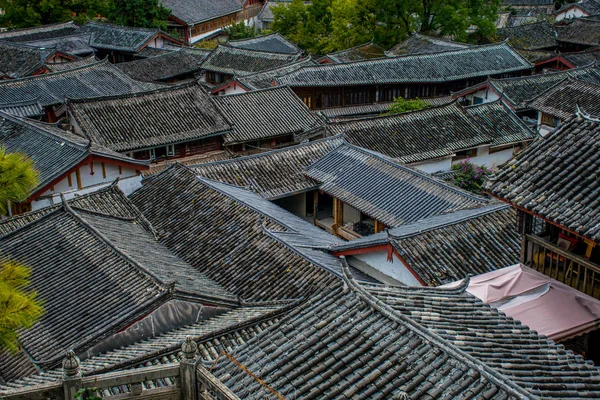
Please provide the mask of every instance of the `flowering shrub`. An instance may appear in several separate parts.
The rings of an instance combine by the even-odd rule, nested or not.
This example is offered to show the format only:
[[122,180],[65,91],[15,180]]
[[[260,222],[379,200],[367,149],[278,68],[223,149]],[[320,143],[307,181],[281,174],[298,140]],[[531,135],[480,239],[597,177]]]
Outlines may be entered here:
[[482,186],[487,175],[491,174],[491,170],[483,166],[479,166],[472,163],[468,159],[464,161],[457,163],[452,166],[452,170],[455,171],[453,178],[456,185],[475,194],[482,194]]

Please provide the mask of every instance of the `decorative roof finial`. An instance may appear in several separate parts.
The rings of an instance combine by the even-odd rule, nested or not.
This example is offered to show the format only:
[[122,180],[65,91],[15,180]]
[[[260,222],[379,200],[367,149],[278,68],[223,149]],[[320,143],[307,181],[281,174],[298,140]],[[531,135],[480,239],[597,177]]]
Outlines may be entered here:
[[75,377],[80,375],[80,364],[81,364],[80,360],[74,352],[73,350],[68,350],[62,362],[63,373],[65,377]]
[[182,348],[183,357],[190,360],[195,358],[195,355],[197,351],[198,347],[196,343],[192,338],[191,336],[186,336],[186,338],[182,345],[181,350]]

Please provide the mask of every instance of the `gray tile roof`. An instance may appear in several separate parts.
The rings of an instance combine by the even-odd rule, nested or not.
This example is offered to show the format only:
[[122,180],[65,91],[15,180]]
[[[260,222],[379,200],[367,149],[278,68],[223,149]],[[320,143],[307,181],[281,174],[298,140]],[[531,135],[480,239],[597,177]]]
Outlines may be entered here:
[[[318,293],[290,312],[272,327],[230,353],[240,363],[264,381],[262,385],[228,358],[223,357],[215,363],[212,373],[241,398],[258,399],[274,397],[269,387],[284,398],[320,399],[349,398],[382,399],[403,398],[402,395],[426,399],[451,398],[488,398],[507,399],[526,398],[527,392],[499,373],[465,352],[449,341],[428,332],[417,322],[384,304],[354,284],[348,289],[341,284],[335,289]],[[504,322],[507,318],[492,316]],[[431,295],[431,300],[435,302],[435,295]],[[585,366],[588,371],[593,367]]]
[[600,172],[600,163],[597,148],[600,144],[600,126],[596,120],[573,118],[549,137],[534,143],[517,157],[505,165],[498,174],[487,183],[486,187],[492,194],[513,204],[591,239],[600,242],[600,228],[595,217],[598,211],[599,197],[595,181],[589,180]]
[[568,78],[549,89],[527,103],[528,107],[533,109],[556,117],[563,120],[569,119],[575,114],[577,106],[581,107],[586,112],[592,115],[600,115],[600,82],[596,84],[584,82],[572,78]]
[[296,62],[300,59],[300,54],[286,54],[249,50],[225,46],[218,46],[206,59],[202,65],[203,69],[216,72],[238,76],[243,76],[287,66]]
[[600,43],[600,21],[597,21],[586,19],[577,18],[566,25],[557,25],[555,28],[557,35],[557,39],[559,42],[592,46],[598,46]]
[[[131,218],[136,218],[139,214],[131,205],[124,194],[118,187],[116,181],[111,184],[98,190],[69,199],[68,201],[72,208],[87,210],[111,215],[116,217]],[[42,208],[34,211],[4,219],[0,221],[0,235],[4,235],[12,231],[38,219],[47,214],[63,206],[60,204]]]
[[470,44],[451,41],[424,35],[418,33],[414,33],[407,39],[391,48],[387,53],[391,56],[396,56],[422,54],[439,53],[439,52],[450,51],[469,48]]
[[46,60],[56,49],[43,49],[18,43],[4,42],[0,42],[0,77],[15,79],[32,75],[40,70],[44,67]]
[[240,83],[249,90],[265,89],[274,86],[274,82],[276,78],[294,71],[304,66],[312,66],[316,65],[315,61],[310,58],[310,55],[309,57],[281,67],[277,67],[261,72],[249,75],[242,76],[237,78]]
[[498,39],[503,40],[507,39],[513,47],[521,49],[532,50],[536,50],[556,47],[557,45],[554,28],[553,24],[547,21],[542,21],[536,23],[526,24],[513,27],[498,29],[496,35]]
[[54,73],[0,82],[0,98],[4,104],[30,100],[33,94],[39,97],[40,104],[44,106],[55,105],[64,103],[66,97],[75,98],[85,98],[141,92],[158,88],[157,84],[136,82],[106,60],[82,67]]
[[274,20],[274,16],[272,10],[273,7],[279,5],[283,3],[287,3],[288,4],[292,2],[289,0],[274,0],[276,1],[267,0],[263,6],[256,18],[260,21],[271,22]]
[[520,258],[521,239],[515,228],[516,224],[516,211],[506,204],[496,204],[473,210],[464,210],[449,214],[434,217],[388,231],[390,243],[410,266],[423,282],[431,286],[436,286],[491,271],[518,263]]
[[70,22],[51,24],[28,28],[17,29],[0,32],[0,40],[5,41],[23,42],[41,39],[47,39],[57,37],[70,35],[79,28],[71,20]]
[[[203,361],[210,362],[218,358],[223,350],[229,351],[243,344],[278,321],[281,314],[297,303],[277,303],[266,305],[260,304],[248,304],[194,324],[173,330],[142,341],[81,360],[81,371],[86,377],[112,371],[156,365],[178,364],[181,357],[181,343],[190,335],[198,345],[198,352]],[[11,389],[31,386],[58,381],[63,377],[62,367],[52,370],[35,373],[21,379],[10,381],[0,387],[0,395],[8,395]],[[178,384],[175,379],[166,378],[156,381],[149,381],[144,383],[145,388],[174,385]],[[130,393],[129,387],[123,385],[105,390],[104,395]]]
[[600,2],[596,0],[582,0],[575,3],[563,3],[560,9],[555,12],[555,14],[559,13],[565,10],[570,8],[575,7],[579,8],[585,11],[590,15],[596,15],[600,14]]
[[372,117],[335,122],[328,126],[329,133],[336,135],[343,134],[346,140],[355,145],[385,154],[402,162],[409,163],[450,156],[457,151],[487,144],[493,146],[530,140],[534,137],[534,133],[511,111],[499,102],[465,108],[454,103],[396,115]]
[[40,117],[44,114],[43,112],[43,108],[37,99],[33,99],[20,102],[4,104],[0,104],[0,111],[9,114],[20,117],[35,118]]
[[[286,227],[270,215],[263,214],[257,206],[250,206],[219,190],[217,186],[197,177],[193,171],[176,164],[168,169],[145,180],[143,187],[131,195],[132,201],[156,228],[164,244],[177,255],[241,298],[258,301],[297,298],[315,290],[321,290],[329,286],[335,278],[333,274],[302,257],[297,250],[268,234],[267,230],[286,231]],[[264,200],[255,195],[254,201]],[[290,218],[300,219],[289,214]]]
[[312,67],[304,67],[275,80],[280,85],[288,85],[292,87],[313,86],[369,85],[401,83],[447,82],[465,79],[529,70],[533,66],[517,52],[506,43],[481,46],[471,46],[467,48],[438,53],[422,54],[371,60],[366,60],[343,64],[323,65]]
[[320,190],[340,200],[390,227],[395,227],[429,217],[464,209],[481,207],[487,203],[486,199],[451,186],[426,174],[397,163],[382,155],[347,144],[343,144],[307,168],[306,175],[320,183]]
[[230,131],[229,123],[205,92],[197,84],[192,83],[131,95],[98,98],[86,100],[69,100],[68,105],[69,113],[86,136],[91,138],[94,142],[120,152],[198,139],[221,134]]
[[231,132],[224,134],[224,144],[233,144],[253,141],[287,135],[302,135],[325,126],[324,120],[311,111],[307,107],[295,94],[289,87],[276,87],[268,89],[224,96],[217,96],[213,98],[215,103],[232,124]]
[[221,0],[217,1],[209,0],[160,0],[165,7],[170,9],[172,16],[190,26],[241,11],[242,9],[242,2],[239,0]]
[[67,54],[79,56],[86,56],[94,53],[94,48],[90,46],[91,35],[81,34],[75,34],[68,36],[64,36],[44,39],[40,39],[26,42],[24,44],[41,48],[56,48],[56,50]]
[[330,246],[330,250],[336,252],[372,247],[387,244],[392,245],[424,285],[436,286],[466,278],[470,275],[480,274],[518,263],[521,249],[521,238],[514,228],[516,223],[516,212],[509,205],[495,203],[475,209],[469,209],[427,218],[379,233],[340,244]]
[[72,169],[91,155],[96,155],[122,162],[145,167],[148,162],[135,160],[95,144],[91,146],[88,140],[48,124],[20,118],[6,114],[0,113],[0,141],[8,152],[20,152],[32,159],[39,174],[40,183],[32,192],[31,196],[37,195],[41,191],[46,190],[48,185],[68,171]]
[[[348,119],[367,116],[373,116],[388,112],[392,102],[380,102],[380,103],[328,108],[318,110],[318,113],[323,115],[330,119]],[[444,105],[454,101],[452,96],[439,96],[441,97],[426,98],[422,98],[423,101],[428,104],[434,106]]]
[[46,64],[46,68],[51,72],[60,72],[78,68],[87,66],[98,62],[100,60],[95,57],[95,55],[92,55],[85,58],[81,58],[76,60],[67,62],[50,64]]
[[568,399],[594,398],[600,396],[600,375],[597,367],[550,340],[509,317],[466,292],[465,285],[454,290],[437,288],[391,287],[363,284],[364,290],[376,299],[378,303],[390,311],[405,318],[440,339],[446,344],[466,355],[479,365],[485,365],[486,369],[508,384],[518,386],[523,394],[516,397]]
[[[525,108],[525,102],[532,99],[541,93],[568,77],[573,77],[585,81],[595,83],[600,82],[600,68],[593,66],[588,66],[580,68],[558,72],[514,78],[498,79],[490,79],[487,84],[497,93],[502,96],[502,99],[516,109]],[[468,92],[474,89],[469,87],[462,92]],[[461,92],[454,94],[460,96]]]
[[267,35],[244,39],[236,40],[232,40],[227,43],[228,46],[250,50],[289,54],[302,54],[304,51],[277,32]]
[[[145,315],[164,301],[169,291],[167,285],[160,281],[123,254],[88,224],[75,211],[62,207],[20,228],[0,237],[0,247],[3,258],[10,258],[32,268],[31,288],[36,290],[44,305],[44,314],[34,326],[22,332],[19,339],[30,360],[44,368],[57,367],[68,349],[83,350],[102,338],[114,333]],[[4,356],[0,368],[7,379],[13,379],[18,372],[8,366],[12,357]]]
[[361,60],[385,57],[385,50],[371,41],[370,42],[347,49],[332,53],[327,53],[325,57],[335,63],[344,63]]
[[314,189],[318,187],[317,183],[304,175],[304,169],[313,163],[342,143],[342,139],[338,137],[332,137],[277,150],[260,153],[254,155],[199,165],[190,167],[200,176],[210,179],[245,187],[265,198],[271,200]]
[[489,137],[491,146],[500,146],[508,144],[530,141],[537,137],[536,133],[529,128],[514,112],[501,101],[497,101],[463,108],[466,113],[473,121],[476,127],[485,133]]
[[181,51],[173,51],[157,56],[129,62],[116,64],[116,67],[125,73],[133,79],[145,82],[160,81],[164,81],[177,77],[190,75],[200,71],[202,61],[186,52]]
[[134,53],[139,51],[151,41],[155,36],[160,35],[165,39],[177,43],[181,42],[156,28],[136,28],[89,21],[77,31],[77,34],[90,35],[90,40],[89,45],[97,49],[122,51]]
[[560,55],[575,65],[575,67],[580,67],[588,65],[595,62],[597,66],[600,62],[600,48],[593,48],[593,49],[580,52],[564,53]]

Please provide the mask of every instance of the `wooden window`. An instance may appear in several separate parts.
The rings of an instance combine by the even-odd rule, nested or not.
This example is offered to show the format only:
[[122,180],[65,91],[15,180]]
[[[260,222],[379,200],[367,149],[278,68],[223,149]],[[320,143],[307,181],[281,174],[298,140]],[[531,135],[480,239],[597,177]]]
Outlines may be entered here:
[[541,122],[544,125],[553,127],[557,126],[557,124],[558,120],[551,115],[544,113],[542,113]]
[[456,155],[453,159],[454,160],[460,160],[468,158],[475,157],[477,154],[477,149],[468,149],[466,150],[458,151],[457,150]]
[[154,148],[150,148],[152,149],[149,149],[150,160],[154,160],[156,157],[156,153]]
[[173,145],[168,145],[167,148],[167,156],[174,156],[175,154],[175,146]]

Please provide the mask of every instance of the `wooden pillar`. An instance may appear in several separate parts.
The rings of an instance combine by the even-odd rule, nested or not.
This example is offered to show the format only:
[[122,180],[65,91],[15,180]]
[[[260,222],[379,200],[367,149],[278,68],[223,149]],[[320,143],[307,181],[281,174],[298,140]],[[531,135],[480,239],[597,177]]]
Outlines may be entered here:
[[103,178],[106,179],[106,171],[105,164],[103,161],[101,164]]
[[182,357],[180,360],[180,400],[197,400],[196,374],[196,367],[199,361],[199,357],[197,357],[197,345],[189,335],[182,345]]
[[76,177],[78,189],[81,190],[82,188],[82,183],[81,179],[80,168],[77,168],[76,171]]
[[337,232],[338,227],[343,225],[343,203],[340,199],[334,198],[333,209],[334,222],[333,227],[334,232],[338,233]]
[[375,233],[379,233],[384,231],[385,227],[385,225],[381,222],[379,220],[375,220]]

